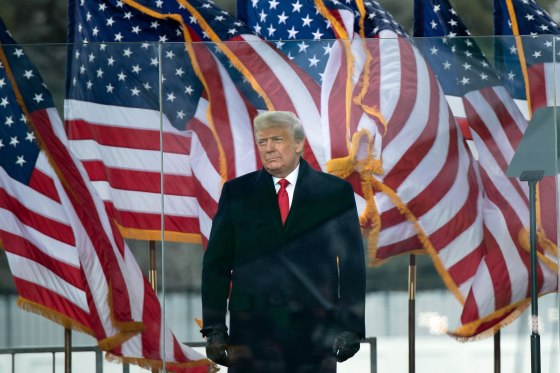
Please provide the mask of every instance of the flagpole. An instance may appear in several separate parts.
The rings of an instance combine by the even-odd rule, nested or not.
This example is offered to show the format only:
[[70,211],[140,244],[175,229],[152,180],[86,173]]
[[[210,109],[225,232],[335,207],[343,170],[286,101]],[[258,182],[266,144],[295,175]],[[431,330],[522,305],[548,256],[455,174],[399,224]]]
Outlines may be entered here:
[[495,334],[494,337],[494,373],[500,373],[501,371],[501,333],[499,329]]
[[[159,135],[160,157],[161,166],[160,173],[161,208],[161,242],[162,264],[162,290],[163,296],[162,303],[162,308],[163,320],[166,321],[165,296],[165,261],[163,258],[164,251],[165,225],[165,212],[164,173],[165,165],[163,149],[164,149],[163,130],[163,120],[164,116],[162,96],[163,98],[163,85],[162,40],[158,44],[158,80],[159,102],[159,114],[160,128]],[[155,294],[157,295],[157,271],[155,247],[155,241],[150,241],[150,269],[151,283]],[[163,372],[167,372],[166,365],[166,358],[162,358],[163,368]],[[164,341],[163,348],[163,356],[166,357],[166,344]],[[153,367],[152,372],[156,373],[160,371]]]
[[409,297],[408,328],[408,335],[409,357],[409,373],[415,373],[415,304],[416,282],[416,264],[415,255],[412,253],[409,257],[409,269],[408,273],[409,281]]
[[[157,295],[157,268],[156,249],[154,240],[149,240],[149,262],[148,279],[151,286],[155,294]],[[161,371],[157,368],[152,368],[151,371],[153,373],[157,373]]]
[[530,283],[531,289],[531,326],[532,332],[530,340],[531,342],[531,373],[540,373],[541,369],[540,352],[540,341],[538,319],[538,295],[537,272],[536,236],[536,184],[542,179],[543,171],[531,172],[526,171],[521,174],[520,181],[527,181],[529,186],[530,212],[530,257],[531,279]]
[[149,277],[148,275],[149,282],[152,288],[157,295],[157,261],[156,256],[155,241],[151,240],[149,242]]
[[71,350],[72,340],[71,342],[72,336],[72,332],[70,328],[64,328],[64,354],[65,358],[64,359],[65,373],[71,373],[72,370],[71,365]]

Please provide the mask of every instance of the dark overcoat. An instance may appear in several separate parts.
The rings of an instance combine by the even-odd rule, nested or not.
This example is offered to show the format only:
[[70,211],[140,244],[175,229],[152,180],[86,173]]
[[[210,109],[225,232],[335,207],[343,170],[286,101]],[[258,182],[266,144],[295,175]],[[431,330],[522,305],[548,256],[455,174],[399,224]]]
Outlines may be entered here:
[[314,170],[302,159],[287,222],[282,225],[272,177],[263,169],[226,182],[223,188],[203,262],[202,287],[203,322],[205,326],[225,324],[228,307],[230,312],[230,335],[233,347],[231,372],[284,372],[334,372],[336,364],[331,355],[331,346],[336,332],[351,331],[363,338],[365,333],[364,311],[365,305],[365,264],[363,244],[352,187],[349,183],[334,176]]

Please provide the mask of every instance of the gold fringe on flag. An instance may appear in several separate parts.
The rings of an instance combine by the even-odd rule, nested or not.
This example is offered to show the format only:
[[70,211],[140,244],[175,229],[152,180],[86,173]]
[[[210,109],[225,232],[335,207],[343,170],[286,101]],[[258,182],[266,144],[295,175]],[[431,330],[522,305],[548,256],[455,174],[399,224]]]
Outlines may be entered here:
[[[31,312],[48,319],[66,328],[90,335],[95,338],[93,331],[88,327],[74,320],[63,314],[46,307],[45,306],[22,297],[19,297],[17,301],[17,306],[26,311]],[[120,345],[143,330],[143,325],[141,325],[141,330],[134,330],[130,328],[127,330],[119,330],[119,332],[113,336],[97,341],[99,348],[105,351],[110,350]]]
[[[115,224],[124,238],[137,239],[135,240],[158,241],[162,239],[160,230],[148,230],[125,227],[115,222]],[[163,231],[164,236],[163,240],[167,242],[180,242],[196,244],[202,244],[202,236],[199,234],[178,232],[176,231]]]
[[33,313],[46,318],[66,328],[81,332],[89,335],[94,336],[93,331],[89,327],[70,318],[64,314],[60,313],[49,308],[43,305],[19,296],[17,300],[17,306],[22,309],[29,312]]
[[[526,299],[525,300],[512,304],[493,312],[488,316],[466,324],[461,326],[452,332],[447,332],[448,335],[461,342],[470,342],[485,339],[491,337],[502,328],[510,324],[520,316],[530,304],[530,300]],[[482,324],[486,323],[501,317],[510,312],[512,313],[492,327],[484,331],[473,336],[475,334]]]
[[[146,369],[155,369],[162,370],[164,365],[162,360],[149,359],[145,358],[135,358],[119,356],[111,353],[112,352],[105,352],[105,358],[107,361],[119,364],[134,364]],[[168,362],[164,363],[166,367],[173,371],[180,369],[190,368],[204,366],[208,366],[207,373],[214,373],[219,371],[219,367],[207,359],[196,360],[182,363]]]

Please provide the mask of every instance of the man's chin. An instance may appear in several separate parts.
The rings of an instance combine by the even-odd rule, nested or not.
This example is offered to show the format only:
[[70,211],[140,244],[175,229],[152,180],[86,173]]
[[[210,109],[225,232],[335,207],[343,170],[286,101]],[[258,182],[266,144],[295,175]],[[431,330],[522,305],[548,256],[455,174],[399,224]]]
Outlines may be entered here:
[[265,164],[265,168],[268,170],[277,170],[281,168],[281,164],[280,166],[277,162],[273,161],[274,162],[268,162]]
[[265,169],[269,172],[268,173],[274,176],[280,172],[282,168],[277,165],[265,165]]

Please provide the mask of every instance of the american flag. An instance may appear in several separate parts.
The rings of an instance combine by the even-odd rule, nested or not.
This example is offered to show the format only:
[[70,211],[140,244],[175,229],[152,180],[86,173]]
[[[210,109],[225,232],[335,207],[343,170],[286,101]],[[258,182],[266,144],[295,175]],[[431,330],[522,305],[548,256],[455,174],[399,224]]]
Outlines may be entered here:
[[[456,121],[460,126],[465,138],[471,139],[471,136],[462,99],[462,89],[463,85],[460,84],[462,70],[452,69],[449,63],[432,63],[432,59],[442,59],[442,54],[451,52],[450,48],[445,46],[444,52],[441,52],[438,46],[443,43],[441,39],[431,40],[424,40],[420,39],[418,43],[425,57],[429,62],[437,77],[441,84]],[[453,8],[443,6],[437,2],[432,5],[428,2],[416,1],[414,4],[415,8],[414,15],[414,36],[425,37],[439,36],[451,38],[457,36],[468,36],[468,30],[463,27],[457,27],[455,22],[456,14]],[[438,18],[443,20],[448,19],[454,20],[451,25],[443,24]],[[489,65],[485,65],[478,67],[485,70],[489,69]],[[495,80],[495,73],[485,75]],[[434,45],[433,51],[428,51],[430,45]],[[433,6],[433,10],[430,11],[427,3]],[[463,30],[464,34],[457,34]]]
[[[330,120],[329,128],[324,128],[323,132],[333,172],[347,176],[363,200],[360,204],[362,225],[371,229],[369,244],[372,263],[380,263],[398,254],[425,251],[430,253],[438,270],[453,293],[460,297],[462,282],[453,274],[458,261],[466,256],[468,261],[480,254],[482,232],[479,190],[469,154],[464,146],[460,132],[456,126],[437,81],[420,54],[406,37],[406,32],[376,1],[345,1],[355,19],[352,23],[346,18],[337,25],[331,20],[336,30],[349,29],[344,25],[353,24],[355,28],[347,34],[352,40],[350,57],[346,53],[341,42],[333,43],[322,79],[322,102],[351,100],[352,104],[348,125],[342,120]],[[342,13],[340,2],[332,10],[325,1],[299,1],[293,4],[302,4],[314,16],[315,24],[322,24],[328,19],[343,19],[339,17],[329,18],[324,11],[325,5],[334,15]],[[244,1],[242,6],[254,13],[253,20],[259,20],[263,11],[269,19],[277,19],[285,10],[278,11],[266,2]],[[345,87],[348,71],[352,72],[352,89],[348,97]],[[306,18],[306,13],[291,12],[289,17]],[[330,114],[322,110],[323,119]],[[345,67],[353,63],[353,70]],[[260,5],[256,11],[252,4]]]
[[[560,89],[560,82],[557,72],[560,65],[557,61],[559,55],[557,46],[560,39],[560,27],[552,19],[548,13],[533,0],[501,0],[494,2],[494,25],[496,35],[505,35],[497,39],[496,64],[500,69],[510,91],[514,97],[527,98],[527,104],[522,106],[526,110],[528,119],[534,111],[541,107],[559,105],[556,96]],[[547,201],[540,206],[540,212],[537,218],[539,223],[549,237],[556,237],[557,225],[557,217],[556,213],[557,197],[556,187],[558,179],[546,176],[538,185],[538,191],[541,201]],[[515,37],[506,35],[526,35]]]
[[[212,48],[217,50],[216,56],[223,64],[247,99],[259,110],[285,110],[294,112],[301,120],[306,133],[306,148],[304,155],[309,163],[316,168],[324,169],[326,161],[321,137],[320,116],[320,86],[304,71],[269,44],[255,34],[242,22],[207,1],[192,1],[176,0],[186,11],[179,12],[182,18],[192,26],[193,33],[202,40],[207,40],[213,42]],[[241,82],[237,82],[236,76],[241,76]],[[261,96],[256,101],[255,94]],[[249,85],[251,90],[246,89]]]
[[557,45],[560,38],[560,27],[551,17],[548,13],[533,0],[494,0],[494,32],[496,36],[503,36],[496,39],[495,50],[495,65],[502,75],[507,89],[515,98],[521,100],[520,105],[525,104],[524,110],[530,113],[543,106],[557,106],[556,93],[560,91],[560,80],[557,76],[558,65],[556,61],[559,57]]
[[[71,44],[69,54],[65,122],[72,149],[84,165],[91,180],[126,238],[160,240],[162,226],[161,217],[165,208],[164,229],[168,240],[200,242],[199,231],[199,207],[195,197],[195,184],[190,163],[192,133],[185,130],[185,119],[193,116],[202,90],[200,82],[196,79],[184,81],[176,77],[195,77],[189,60],[185,58],[180,45],[158,43],[168,40],[177,41],[178,23],[140,17],[120,1],[69,1],[69,19],[68,40]],[[167,79],[161,92],[158,76],[160,65]]]
[[468,278],[462,269],[466,264],[478,261],[482,251],[481,196],[473,166],[473,160],[465,145],[460,129],[456,124],[436,77],[426,61],[418,50],[394,20],[377,2],[364,2],[366,22],[364,35],[376,38],[368,41],[368,48],[372,55],[368,93],[364,95],[363,102],[367,107],[377,107],[386,120],[386,131],[382,139],[381,157],[384,173],[379,177],[382,187],[378,189],[375,198],[381,214],[381,230],[379,236],[378,257],[384,258],[422,248],[430,255],[436,268],[449,289],[458,299],[462,299]]
[[[72,165],[63,164],[53,167],[50,161],[57,156],[68,157],[64,149],[49,149],[48,153],[39,146],[38,137],[43,145],[58,141],[55,131],[59,131],[62,125],[49,93],[44,85],[38,72],[19,45],[11,38],[3,22],[0,22],[0,90],[2,113],[0,132],[0,215],[0,236],[20,297],[19,302],[20,306],[49,317],[67,327],[72,327],[92,334],[103,344],[113,338],[125,340],[124,331],[111,321],[110,315],[114,314],[116,322],[129,327],[131,332],[142,330],[140,325],[134,325],[127,296],[116,296],[112,302],[113,309],[107,304],[110,294],[122,295],[123,276],[115,271],[115,281],[111,284],[107,278],[107,268],[103,263],[105,246],[97,247],[97,243],[89,234],[94,232],[102,236],[106,233],[80,220],[79,211],[75,210],[73,201],[59,178],[58,172],[78,178]],[[99,285],[93,292],[89,285],[93,281]]]
[[[541,107],[559,105],[555,97],[560,90],[560,80],[557,75],[559,65],[557,61],[559,55],[557,51],[557,44],[559,40],[560,27],[552,19],[549,14],[533,0],[501,0],[494,3],[494,24],[495,34],[504,36],[497,39],[495,55],[496,65],[501,72],[507,84],[508,89],[513,96],[527,101],[523,107],[527,112],[526,116],[530,118],[532,112]],[[539,218],[539,223],[545,226],[546,232],[556,232],[556,214],[549,207],[556,205],[555,179],[546,177],[539,184],[539,191],[542,201],[546,199],[547,203]]]
[[[253,170],[260,166],[254,147],[251,122],[258,110],[291,110],[305,122],[308,144],[305,157],[316,168],[324,167],[325,162],[320,138],[319,87],[308,75],[254,34],[239,21],[207,1],[170,1],[166,2],[90,0],[71,4],[69,13],[71,28],[69,40],[75,44],[70,62],[66,118],[70,140],[93,181],[127,237],[155,239],[161,230],[161,217],[164,212],[165,238],[180,241],[205,240],[208,236],[223,181]],[[163,136],[163,151],[160,152],[160,132]]]
[[237,16],[245,22],[261,37],[272,42],[277,49],[302,69],[321,86],[321,124],[325,145],[326,159],[347,154],[349,138],[345,128],[350,120],[350,110],[352,87],[348,93],[345,87],[352,72],[351,52],[349,44],[333,39],[352,39],[354,32],[355,14],[353,9],[338,1],[307,0],[294,2],[264,1],[237,1]]
[[[511,96],[458,15],[447,0],[415,0],[414,28],[416,39],[417,44],[436,73],[445,93],[455,102],[464,105],[464,111],[478,157],[478,168],[484,191],[484,247],[482,261],[465,263],[462,269],[469,286],[464,287],[465,302],[460,327],[453,333],[466,338],[492,333],[515,317],[527,306],[529,294],[528,280],[529,272],[529,256],[520,237],[525,234],[529,216],[527,187],[516,179],[507,178],[505,173],[514,152],[527,126],[527,122]],[[556,288],[556,274],[542,262],[539,269],[540,293],[546,293]]]
[[3,124],[0,128],[0,215],[0,238],[5,249],[20,297],[19,304],[26,309],[42,314],[67,327],[86,332],[94,336],[101,348],[126,361],[154,367],[162,366],[164,359],[170,367],[183,371],[202,372],[207,370],[208,360],[191,349],[178,343],[172,333],[163,323],[159,302],[116,228],[111,222],[100,199],[91,186],[81,165],[68,150],[68,142],[59,116],[37,70],[26,56],[23,50],[9,35],[4,25],[0,22],[0,92]]
[[[497,68],[500,70],[508,89],[513,96],[518,99],[518,104],[526,114],[526,118],[530,118],[533,112],[543,106],[558,106],[556,96],[560,89],[560,80],[556,74],[559,68],[557,46],[559,39],[560,27],[552,19],[549,14],[533,0],[494,0],[494,23],[495,35],[504,35],[497,39],[495,54]],[[545,202],[540,204],[537,217],[537,223],[545,233],[547,237],[552,237],[556,243],[557,220],[556,207],[558,199],[557,190],[558,178],[544,177],[538,185],[539,200]],[[553,245],[557,254],[557,245]]]
[[[274,41],[274,45],[291,60],[304,69],[316,82],[321,82],[332,47],[335,43],[332,39],[352,37],[354,26],[354,11],[339,1],[324,0],[324,7],[335,19],[334,25],[327,19],[317,16],[318,10],[317,1],[301,0],[295,2],[272,0],[274,1],[237,1],[237,15],[239,19],[249,25],[255,33],[264,39]],[[337,34],[336,30],[338,25],[343,26]],[[322,43],[321,40],[329,40]]]

